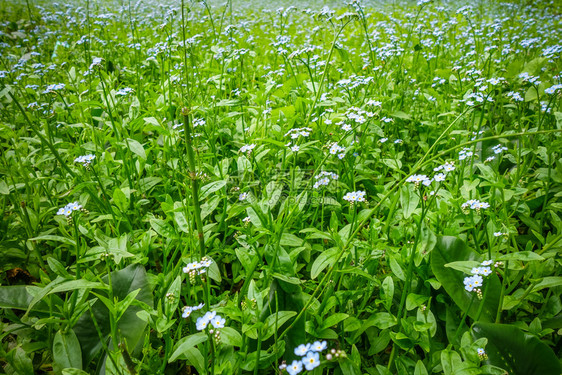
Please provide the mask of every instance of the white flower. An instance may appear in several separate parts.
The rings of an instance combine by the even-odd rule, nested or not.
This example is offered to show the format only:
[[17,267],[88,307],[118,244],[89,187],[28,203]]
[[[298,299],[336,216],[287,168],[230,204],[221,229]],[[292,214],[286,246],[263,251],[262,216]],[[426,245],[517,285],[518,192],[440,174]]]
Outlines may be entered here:
[[207,316],[202,316],[204,317],[199,317],[196,322],[196,326],[197,330],[201,331],[206,329],[209,323],[209,320],[205,317]]
[[80,205],[78,201],[73,202],[69,203],[64,207],[58,209],[57,214],[58,215],[63,215],[67,217],[69,217],[74,211],[78,211],[82,210],[82,205]]
[[300,344],[299,346],[294,349],[294,351],[295,355],[302,356],[306,355],[306,354],[310,349],[311,344]]
[[241,193],[239,196],[239,200],[242,201],[246,200],[248,196],[248,193],[244,192],[245,193]]
[[320,352],[326,349],[327,347],[327,343],[324,339],[324,341],[316,341],[312,344],[310,349],[317,352]]
[[492,264],[493,262],[493,260],[488,260],[484,261],[480,264],[483,266],[488,266]]
[[291,147],[291,151],[296,152],[298,152],[300,149],[301,148],[297,145],[295,145]]
[[211,324],[212,324],[214,328],[224,328],[225,326],[225,319],[220,316],[221,315],[217,315],[211,320]]
[[298,374],[302,371],[303,367],[302,361],[294,360],[286,369],[289,374],[290,375],[294,375]]
[[349,192],[343,196],[343,199],[350,202],[366,202],[365,198],[366,192],[364,191],[357,191],[355,192]]
[[415,183],[416,187],[417,186],[421,183],[422,183],[426,186],[429,186],[427,185],[431,184],[431,179],[430,179],[425,175],[417,175],[416,174],[409,176],[406,180],[406,182],[410,182]]
[[302,363],[303,363],[306,370],[310,371],[319,366],[320,365],[319,354],[320,353],[314,352],[308,352],[306,356],[302,359]]
[[482,348],[477,348],[477,354],[480,356],[484,356],[486,354],[484,349]]
[[479,200],[471,199],[461,205],[461,207],[464,211],[468,208],[479,211],[481,209],[489,208],[490,206],[488,203],[484,202],[480,202]]
[[384,143],[389,139],[385,137],[383,139],[382,137],[379,141],[380,143]]
[[250,145],[245,145],[241,147],[239,151],[243,153],[245,152],[249,153],[257,146],[254,144],[248,144]]
[[439,173],[434,176],[434,180],[438,182],[443,181],[445,180],[446,176],[444,173]]
[[182,316],[184,318],[188,318],[193,311],[200,310],[204,305],[204,303],[202,303],[197,306],[192,306],[194,307],[189,306],[185,306],[183,309]]

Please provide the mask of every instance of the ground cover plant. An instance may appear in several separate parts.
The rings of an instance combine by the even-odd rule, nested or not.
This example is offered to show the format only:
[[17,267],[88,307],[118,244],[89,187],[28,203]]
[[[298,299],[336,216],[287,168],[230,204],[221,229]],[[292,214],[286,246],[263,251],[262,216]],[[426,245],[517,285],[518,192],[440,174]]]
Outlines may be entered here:
[[562,109],[562,21],[558,4],[483,1],[301,2],[279,5],[268,2],[144,1],[30,1],[0,3],[0,193],[2,214],[0,220],[0,363],[5,374],[480,374],[557,375],[561,373],[562,333],[562,218]]

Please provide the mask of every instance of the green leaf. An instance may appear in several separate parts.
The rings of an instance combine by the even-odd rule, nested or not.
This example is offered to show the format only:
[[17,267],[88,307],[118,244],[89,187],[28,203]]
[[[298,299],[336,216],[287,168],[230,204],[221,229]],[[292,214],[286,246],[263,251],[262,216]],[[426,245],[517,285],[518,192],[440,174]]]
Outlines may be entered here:
[[175,239],[177,238],[177,235],[174,229],[170,224],[163,220],[155,218],[151,218],[150,220],[150,224],[153,230],[164,238]]
[[421,360],[418,360],[418,361],[416,364],[414,371],[414,375],[428,375],[427,369]]
[[416,193],[412,184],[408,184],[402,186],[400,190],[400,202],[403,209],[403,214],[405,219],[408,219],[414,212],[418,205],[420,201],[419,197]]
[[311,270],[311,279],[315,279],[325,268],[334,264],[337,258],[339,252],[337,248],[332,248],[323,252],[317,257],[312,265]]
[[260,337],[261,337],[262,341],[266,340],[270,337],[275,333],[275,328],[280,328],[284,323],[297,314],[297,312],[293,311],[281,311],[272,314],[266,318],[264,324],[264,328],[261,333]]
[[9,352],[6,359],[12,366],[15,371],[15,374],[22,374],[20,375],[35,374],[32,361],[28,354],[21,346],[17,346],[17,347]]
[[373,315],[366,320],[369,324],[374,326],[380,329],[386,329],[394,326],[398,323],[396,317],[389,313],[385,312],[380,312]]
[[[27,310],[33,299],[34,294],[29,293],[28,289],[40,291],[40,287],[20,285],[22,286],[0,286],[0,308],[5,309],[10,309]],[[40,311],[46,313],[51,312],[48,306],[45,302],[41,301],[35,304],[33,311]]]
[[501,261],[509,261],[513,260],[522,261],[527,261],[544,260],[544,258],[538,254],[535,253],[531,251],[518,251],[520,252],[516,252],[499,256],[496,260]]
[[241,334],[236,330],[231,327],[225,327],[220,329],[221,335],[221,342],[227,345],[233,345],[231,346],[241,347],[242,345],[242,339],[243,341]]
[[80,344],[74,331],[70,329],[65,332],[59,330],[55,335],[53,342],[53,356],[55,372],[59,373],[65,368],[71,368],[82,369],[82,356]]
[[550,347],[532,335],[524,333],[518,328],[512,325],[499,324],[478,322],[473,325],[473,334],[475,338],[488,338],[488,343],[485,349],[490,363],[506,370],[511,374],[516,375],[560,375],[562,371],[561,367],[556,355]]
[[204,342],[208,340],[208,335],[204,332],[200,332],[183,338],[178,341],[174,347],[174,350],[168,362],[173,362],[181,356],[186,354],[187,351],[197,345]]
[[[114,297],[119,301],[123,301],[131,292],[141,289],[134,299],[146,304],[152,309],[153,299],[151,288],[148,281],[146,272],[143,266],[139,264],[133,264],[121,270],[111,272],[111,281]],[[88,366],[92,358],[96,356],[102,347],[96,328],[88,310],[80,317],[74,328],[82,349],[83,363],[84,367]],[[118,323],[117,327],[122,340],[126,342],[129,352],[133,352],[139,341],[145,334],[146,322],[139,318],[136,313],[143,309],[133,303],[124,313]],[[109,309],[98,299],[93,305],[91,309],[104,340],[110,340],[111,335]],[[107,283],[108,279],[107,275],[101,279]]]
[[445,375],[451,375],[455,374],[455,371],[459,369],[460,365],[462,364],[462,360],[460,356],[456,351],[446,349],[441,352],[441,364]]
[[201,188],[200,200],[202,200],[209,196],[211,194],[221,189],[226,185],[227,181],[225,180],[220,180],[218,181],[214,181],[209,183],[202,187]]
[[124,212],[127,210],[128,204],[128,199],[124,192],[119,188],[116,188],[113,193],[113,199],[114,203],[120,210]]
[[545,277],[538,283],[533,287],[532,292],[536,292],[543,289],[548,288],[550,288],[562,285],[562,277],[560,276],[548,276],[550,277]]
[[280,243],[280,245],[288,246],[297,247],[303,246],[303,240],[293,234],[292,234],[288,232],[284,232],[281,236]]
[[38,289],[29,289],[32,290],[38,290],[38,292],[28,306],[27,313],[32,310],[36,303],[37,303],[45,297],[51,294],[55,293],[71,291],[79,289],[107,289],[106,285],[102,283],[90,281],[82,279],[76,280],[66,280],[58,277],[46,286],[42,288]]
[[143,146],[137,141],[133,139],[129,138],[127,138],[127,140],[128,148],[134,153],[144,160],[146,160],[146,153]]
[[447,236],[442,237],[438,237],[436,246],[431,253],[431,268],[437,279],[443,286],[446,292],[459,307],[463,311],[468,310],[468,315],[473,319],[477,319],[479,303],[483,304],[482,312],[479,318],[482,321],[489,322],[494,320],[498,309],[500,290],[501,286],[496,274],[492,274],[484,279],[482,290],[488,287],[488,293],[484,300],[472,304],[473,295],[465,290],[463,281],[467,275],[462,272],[446,266],[447,264],[462,261],[481,261],[480,255],[473,250],[467,247],[463,241],[455,237]]
[[325,319],[320,327],[320,331],[321,330],[332,327],[332,326],[336,325],[349,317],[349,315],[344,313],[336,313],[334,314],[329,314],[327,318]]
[[30,241],[39,241],[46,240],[57,241],[74,246],[76,245],[76,244],[75,240],[68,238],[60,236],[52,235],[42,235],[35,237],[27,239]]

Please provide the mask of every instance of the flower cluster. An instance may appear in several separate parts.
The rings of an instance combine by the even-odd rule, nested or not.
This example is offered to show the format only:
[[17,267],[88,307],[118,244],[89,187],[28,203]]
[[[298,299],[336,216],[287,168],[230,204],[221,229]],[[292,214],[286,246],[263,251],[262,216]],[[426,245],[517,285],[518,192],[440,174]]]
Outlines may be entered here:
[[197,275],[201,275],[205,273],[207,268],[212,264],[212,262],[209,258],[205,257],[204,256],[200,262],[195,262],[189,263],[184,267],[183,268],[183,272],[188,274],[191,283],[195,283],[195,276]]
[[95,159],[95,155],[91,154],[86,155],[80,156],[74,159],[74,162],[83,164],[84,167],[89,167],[90,163]]
[[280,370],[286,370],[290,375],[294,375],[299,374],[303,369],[303,365],[306,370],[310,371],[319,366],[320,364],[320,354],[318,354],[327,348],[327,341],[316,341],[313,343],[302,344],[293,350],[296,356],[304,357],[300,360],[295,360],[289,365],[284,363],[280,366]]
[[199,126],[203,126],[207,123],[206,122],[203,118],[194,118],[192,123],[194,128]]
[[318,181],[316,181],[313,186],[316,189],[320,187],[321,186],[326,186],[329,184],[331,180],[338,180],[339,176],[335,173],[331,172],[323,171],[314,177]]
[[465,290],[469,292],[476,292],[479,299],[482,299],[482,293],[481,288],[483,284],[483,276],[486,277],[492,274],[492,269],[491,265],[496,268],[500,267],[504,263],[500,262],[495,262],[495,264],[493,260],[486,260],[481,263],[479,267],[473,267],[471,270],[472,276],[465,277],[463,282],[465,287]]
[[366,201],[365,197],[366,193],[365,191],[357,191],[353,192],[349,192],[343,196],[343,199],[351,203],[352,204],[355,202],[366,202]]
[[290,136],[291,139],[297,139],[302,136],[303,137],[307,137],[309,136],[312,129],[307,127],[302,127],[304,128],[295,128],[288,131],[285,135],[285,137]]
[[83,211],[83,209],[82,205],[80,205],[78,201],[67,204],[65,207],[60,208],[57,212],[57,215],[63,215],[67,217],[71,216],[73,212],[78,211]]
[[464,210],[470,209],[479,211],[481,209],[485,209],[490,207],[489,203],[479,201],[475,199],[471,199],[461,205],[461,208]]
[[473,151],[469,148],[464,148],[460,151],[459,152],[459,160],[465,160],[465,159],[474,155]]
[[430,185],[432,181],[428,176],[424,175],[417,175],[415,174],[410,176],[406,179],[406,183],[407,182],[415,183],[416,187],[420,185],[420,183],[426,186]]
[[483,280],[482,276],[478,275],[472,275],[474,276],[465,277],[463,282],[465,286],[465,290],[469,292],[476,291],[478,291],[481,286],[482,286]]
[[202,303],[197,306],[186,306],[183,308],[182,315],[183,318],[188,318],[194,310],[195,311],[202,309],[204,305],[204,303]]
[[245,145],[241,147],[239,151],[243,153],[245,153],[250,154],[251,152],[256,146],[255,144],[248,144],[250,145]]
[[508,150],[508,148],[499,144],[497,145],[492,147],[493,152],[496,154],[500,154],[504,151]]
[[135,90],[129,87],[124,87],[126,88],[122,88],[115,92],[115,95],[118,96],[126,96],[133,93],[134,91]]
[[225,319],[223,318],[214,311],[208,311],[203,316],[198,318],[196,322],[196,326],[197,330],[202,331],[206,329],[210,325],[216,329],[223,328],[225,327]]
[[330,154],[335,155],[337,154],[339,159],[343,159],[344,158],[346,149],[345,148],[340,146],[335,142],[334,143],[330,145],[329,152]]
[[216,311],[208,311],[203,316],[198,318],[196,322],[196,327],[198,331],[203,331],[209,328],[208,333],[213,335],[216,345],[220,342],[221,338],[219,329],[225,327],[225,319],[218,315],[217,315]]
[[562,90],[562,84],[556,84],[552,86],[546,89],[545,88],[545,93],[550,95],[554,94],[557,90]]

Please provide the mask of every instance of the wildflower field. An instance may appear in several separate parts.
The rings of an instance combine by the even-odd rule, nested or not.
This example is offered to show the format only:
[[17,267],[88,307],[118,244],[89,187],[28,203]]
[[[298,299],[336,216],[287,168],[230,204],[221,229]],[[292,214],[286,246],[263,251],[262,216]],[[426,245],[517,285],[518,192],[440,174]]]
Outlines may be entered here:
[[9,0],[0,2],[0,372],[8,374],[252,374],[561,375],[562,344],[562,5],[547,1],[422,0],[368,1],[311,1],[72,0]]

